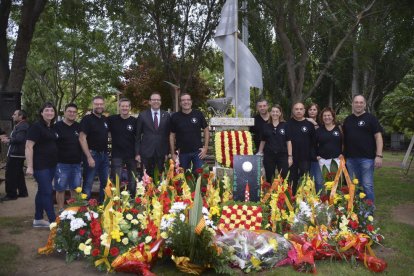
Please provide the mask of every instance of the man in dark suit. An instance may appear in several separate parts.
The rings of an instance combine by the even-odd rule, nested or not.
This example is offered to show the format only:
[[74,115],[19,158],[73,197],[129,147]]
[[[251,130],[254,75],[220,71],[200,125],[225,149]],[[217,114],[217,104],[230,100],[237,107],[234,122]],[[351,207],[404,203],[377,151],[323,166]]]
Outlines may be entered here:
[[136,140],[135,146],[136,152],[136,160],[142,164],[144,168],[150,176],[153,176],[156,165],[161,173],[164,168],[164,162],[166,161],[169,150],[170,119],[169,113],[160,109],[161,105],[161,96],[159,92],[153,92],[150,97],[149,102],[151,108],[141,113],[140,114],[137,121]]

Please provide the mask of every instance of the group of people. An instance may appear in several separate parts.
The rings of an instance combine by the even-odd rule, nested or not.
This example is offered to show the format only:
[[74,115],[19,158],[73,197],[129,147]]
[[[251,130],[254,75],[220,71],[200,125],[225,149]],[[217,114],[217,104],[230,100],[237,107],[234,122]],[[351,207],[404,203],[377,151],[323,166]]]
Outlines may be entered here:
[[263,164],[265,171],[266,181],[271,182],[275,175],[276,167],[282,178],[287,178],[289,172],[289,180],[292,184],[293,193],[296,193],[299,179],[308,172],[314,179],[317,192],[322,189],[323,181],[322,170],[323,166],[330,168],[331,162],[335,161],[339,165],[341,155],[345,158],[348,171],[351,177],[358,179],[362,186],[367,199],[374,201],[374,184],[373,178],[374,168],[382,167],[382,159],[383,143],[382,134],[383,130],[376,117],[366,111],[366,99],[361,95],[355,95],[352,100],[352,114],[346,117],[342,125],[337,122],[335,112],[332,108],[327,107],[320,111],[318,105],[313,103],[306,109],[303,103],[295,103],[292,107],[292,117],[285,121],[281,105],[272,106],[269,113],[267,100],[259,100],[256,105],[258,113],[255,117],[255,125],[250,129],[254,136],[254,141],[258,154],[263,156]]
[[[70,189],[72,194],[79,186],[90,199],[95,176],[98,176],[100,184],[99,191],[99,202],[103,201],[105,187],[110,174],[114,182],[125,166],[128,173],[128,191],[135,196],[138,163],[152,177],[156,169],[162,173],[169,152],[174,159],[180,160],[180,166],[186,169],[192,168],[194,172],[202,166],[207,153],[209,138],[208,124],[204,116],[200,111],[193,109],[191,96],[185,92],[179,96],[181,111],[171,114],[161,109],[161,95],[157,91],[150,95],[149,102],[150,108],[142,113],[136,118],[130,115],[131,103],[126,97],[119,100],[119,114],[106,117],[104,113],[105,109],[105,99],[99,95],[92,99],[92,111],[77,122],[78,109],[76,104],[71,103],[64,106],[63,120],[56,122],[57,110],[52,103],[44,103],[39,112],[39,120],[30,126],[26,121],[26,113],[22,110],[17,110],[13,115],[15,126],[9,138],[1,132],[1,141],[9,144],[9,148],[6,171],[6,196],[1,200],[11,200],[28,196],[23,168],[25,158],[27,163],[26,174],[33,176],[38,185],[35,201],[35,214],[33,227],[48,227],[56,218],[52,195],[55,188],[58,211],[63,211],[66,190]],[[110,152],[107,145],[109,136],[112,142]],[[200,132],[204,130],[204,144]],[[45,211],[48,220],[43,220]]]

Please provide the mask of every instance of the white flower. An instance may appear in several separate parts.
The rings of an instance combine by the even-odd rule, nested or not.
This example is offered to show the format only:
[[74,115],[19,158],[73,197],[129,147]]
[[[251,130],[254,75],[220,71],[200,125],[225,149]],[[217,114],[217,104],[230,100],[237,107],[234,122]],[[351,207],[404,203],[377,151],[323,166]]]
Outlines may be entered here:
[[135,225],[137,225],[139,223],[137,219],[133,219],[132,221],[131,219],[131,223]]
[[83,221],[84,220],[80,218],[76,218],[72,220],[71,219],[70,226],[70,230],[72,231],[76,231],[76,230],[81,228],[85,226],[87,226],[87,224]]
[[59,215],[61,216],[59,216],[61,220],[67,220],[65,219],[71,220],[75,218],[74,215],[78,212],[71,210],[65,210]]
[[57,224],[58,223],[55,222],[51,223],[49,227],[50,229],[51,230],[57,226]]
[[174,202],[172,205],[170,211],[169,209],[169,213],[179,213],[184,210],[186,209],[187,205],[186,203],[182,202]]
[[125,190],[121,192],[121,195],[124,196],[128,196],[129,194],[129,192]]
[[114,196],[113,199],[115,201],[119,201],[120,200],[119,196]]
[[132,214],[127,214],[126,217],[126,219],[130,220],[134,219],[133,218]]
[[145,239],[145,243],[147,243],[151,242],[152,238],[151,236],[147,236]]
[[88,211],[90,212],[85,213],[85,217],[86,217],[88,221],[91,221],[91,214],[93,218],[96,219],[99,217],[99,214],[93,211]]
[[110,247],[110,243],[108,243],[108,234],[106,233],[102,234],[100,237],[101,241],[101,245],[102,245],[109,248]]
[[123,238],[122,241],[123,244],[126,245],[127,245],[129,241],[128,238]]
[[180,219],[183,223],[185,220],[185,215],[184,214],[180,214]]

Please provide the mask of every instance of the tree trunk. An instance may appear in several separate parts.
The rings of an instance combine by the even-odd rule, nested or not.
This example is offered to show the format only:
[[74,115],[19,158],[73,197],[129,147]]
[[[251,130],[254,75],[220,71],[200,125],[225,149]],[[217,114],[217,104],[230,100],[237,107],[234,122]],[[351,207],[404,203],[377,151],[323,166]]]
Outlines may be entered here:
[[359,71],[358,58],[358,54],[356,44],[356,40],[353,46],[353,63],[352,82],[352,86],[351,90],[352,94],[352,98],[356,95],[360,94],[359,89]]
[[1,0],[0,5],[0,92],[4,89],[7,84],[7,81],[9,77],[10,72],[9,65],[9,54],[7,42],[7,35],[8,19],[10,14],[11,4],[11,0]]

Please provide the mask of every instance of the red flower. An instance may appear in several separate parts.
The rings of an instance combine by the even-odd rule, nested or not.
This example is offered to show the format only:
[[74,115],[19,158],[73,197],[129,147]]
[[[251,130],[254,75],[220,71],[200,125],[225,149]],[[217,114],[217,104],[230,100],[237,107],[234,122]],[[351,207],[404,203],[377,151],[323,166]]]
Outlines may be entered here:
[[368,206],[372,206],[373,205],[373,201],[370,199],[366,199],[365,201]]
[[82,213],[83,212],[87,212],[88,210],[86,206],[83,206],[79,207],[79,208],[78,212]]
[[134,214],[138,214],[139,212],[137,209],[133,208],[129,210],[131,211],[130,212]]
[[67,200],[67,204],[71,204],[75,202],[75,199],[73,198],[71,198]]
[[92,207],[94,207],[98,205],[98,201],[95,199],[90,199],[88,202],[88,204]]
[[352,229],[356,230],[358,227],[358,222],[351,220],[350,220],[348,224]]
[[119,255],[120,252],[118,248],[116,247],[114,247],[110,249],[110,252],[111,256],[115,257]]
[[86,230],[82,228],[83,229],[80,229],[78,233],[80,234],[78,235],[84,236],[86,232]]
[[100,255],[100,250],[97,248],[96,248],[92,250],[91,255],[95,257],[99,255]]
[[203,178],[208,179],[209,178],[209,174],[207,173],[206,173],[202,175]]
[[203,169],[201,168],[197,168],[196,171],[197,174],[201,174],[203,171]]
[[135,202],[136,204],[140,204],[141,202],[141,198],[137,197],[136,199],[135,197]]
[[377,235],[376,237],[379,243],[380,242],[381,242],[383,238],[381,235]]
[[342,189],[341,190],[343,194],[349,194],[349,190],[348,186],[344,186],[340,188]]
[[324,194],[320,196],[320,198],[322,202],[325,202],[329,201],[329,196],[325,194]]
[[370,225],[367,225],[367,230],[371,232],[374,231],[374,226],[372,224],[368,224]]
[[201,191],[202,193],[206,193],[207,191],[207,187],[203,186],[202,188],[201,186]]

